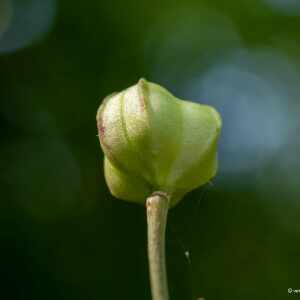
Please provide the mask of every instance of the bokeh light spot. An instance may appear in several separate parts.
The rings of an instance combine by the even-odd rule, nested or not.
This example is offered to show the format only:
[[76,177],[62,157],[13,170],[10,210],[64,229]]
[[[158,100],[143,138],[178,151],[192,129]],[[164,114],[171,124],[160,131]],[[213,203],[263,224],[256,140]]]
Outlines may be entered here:
[[0,0],[0,39],[1,37],[1,36],[7,29],[10,23],[12,15],[12,4],[11,0]]
[[300,1],[298,0],[265,0],[266,3],[273,9],[281,13],[291,15],[298,15],[300,12]]
[[185,95],[190,99],[195,99],[216,106],[221,113],[224,122],[224,126],[221,139],[220,156],[222,157],[221,170],[226,173],[237,173],[257,170],[274,159],[274,155],[293,138],[293,131],[298,119],[299,107],[292,105],[300,91],[296,84],[299,79],[298,73],[292,70],[292,66],[286,58],[272,50],[252,52],[244,51],[238,51],[226,62],[218,63],[202,76],[192,79],[186,87]]
[[[37,40],[49,30],[53,22],[56,9],[55,0],[29,0],[25,1],[21,0],[11,0],[10,5],[6,4],[6,9],[7,13],[6,19],[8,18],[10,10],[12,13],[9,24],[7,24],[5,32],[0,37],[0,53],[9,53],[30,45]],[[11,5],[12,9],[8,9]]]

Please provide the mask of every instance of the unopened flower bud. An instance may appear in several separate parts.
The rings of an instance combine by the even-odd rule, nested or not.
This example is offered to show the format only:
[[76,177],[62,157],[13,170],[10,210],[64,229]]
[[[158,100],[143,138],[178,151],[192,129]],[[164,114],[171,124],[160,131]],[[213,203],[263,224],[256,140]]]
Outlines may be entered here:
[[169,195],[170,201],[170,206],[174,206],[186,193],[206,183],[215,175],[217,168],[217,142],[221,127],[221,119],[217,111],[212,107],[178,99],[161,86],[141,79],[137,84],[121,92],[112,94],[104,99],[97,112],[97,122],[100,142],[105,155],[104,162],[105,179],[112,194],[120,199],[142,203],[155,191],[160,191]]

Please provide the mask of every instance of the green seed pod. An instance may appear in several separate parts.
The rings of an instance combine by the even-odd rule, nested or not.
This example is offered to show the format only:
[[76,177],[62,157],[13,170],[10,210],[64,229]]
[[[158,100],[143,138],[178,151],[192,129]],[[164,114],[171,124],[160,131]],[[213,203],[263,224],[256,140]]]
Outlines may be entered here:
[[110,95],[104,99],[97,112],[97,123],[100,142],[105,155],[104,162],[105,179],[112,194],[119,199],[141,203],[145,203],[146,199],[152,192],[157,191],[165,192],[170,198],[170,206],[174,206],[186,193],[206,183],[215,175],[217,168],[217,142],[221,127],[221,119],[217,111],[210,106],[184,101],[177,98],[161,86],[141,79],[137,84],[121,92]]

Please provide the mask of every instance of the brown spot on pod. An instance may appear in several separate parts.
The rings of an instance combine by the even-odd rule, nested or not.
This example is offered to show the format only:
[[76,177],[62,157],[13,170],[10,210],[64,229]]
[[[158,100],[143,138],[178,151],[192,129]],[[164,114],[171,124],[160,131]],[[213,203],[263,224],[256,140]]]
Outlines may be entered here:
[[146,100],[147,90],[147,86],[146,82],[142,77],[138,82],[138,91],[140,106],[142,111],[144,111],[146,107]]
[[105,133],[105,129],[106,130],[104,125],[103,122],[102,118],[100,116],[97,123],[97,125],[99,136],[100,138],[104,138]]

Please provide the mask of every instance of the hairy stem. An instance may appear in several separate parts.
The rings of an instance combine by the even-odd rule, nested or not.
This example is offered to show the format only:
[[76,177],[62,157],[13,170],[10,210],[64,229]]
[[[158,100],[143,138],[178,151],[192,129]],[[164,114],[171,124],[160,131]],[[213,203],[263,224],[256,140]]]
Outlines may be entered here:
[[148,238],[148,253],[151,289],[152,295],[153,300],[169,300],[166,266],[165,257],[165,233],[166,229],[167,217],[169,206],[169,201],[168,197],[165,193],[161,192],[154,192],[151,196],[147,198],[146,204],[147,210]]

